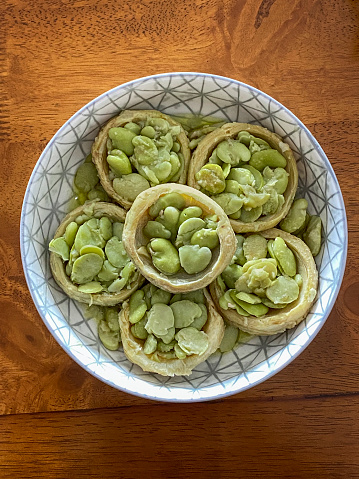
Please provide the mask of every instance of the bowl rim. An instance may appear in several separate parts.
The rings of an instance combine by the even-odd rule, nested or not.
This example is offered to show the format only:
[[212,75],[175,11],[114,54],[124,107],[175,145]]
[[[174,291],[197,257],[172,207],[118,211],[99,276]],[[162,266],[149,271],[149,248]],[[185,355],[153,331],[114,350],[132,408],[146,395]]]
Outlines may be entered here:
[[[304,351],[315,338],[325,323],[332,310],[340,290],[346,267],[348,244],[348,233],[346,209],[340,186],[333,169],[324,151],[314,136],[301,120],[296,117],[290,110],[274,98],[257,88],[238,80],[216,74],[196,72],[168,72],[137,78],[121,84],[99,95],[75,112],[54,134],[45,147],[35,165],[29,178],[22,204],[20,223],[20,251],[23,270],[27,285],[38,313],[45,325],[56,341],[69,356],[80,366],[93,376],[111,387],[138,397],[163,402],[176,402],[180,403],[201,402],[219,399],[245,391],[269,379],[286,367]],[[30,279],[26,264],[24,236],[25,222],[25,212],[32,183],[44,157],[45,157],[55,141],[69,123],[98,101],[123,87],[134,86],[144,81],[179,75],[195,76],[226,81],[244,87],[253,92],[263,96],[285,111],[291,118],[307,135],[309,139],[315,146],[318,152],[324,160],[325,165],[338,189],[338,199],[343,212],[343,226],[345,234],[342,253],[343,257],[342,266],[335,289],[321,321],[317,323],[304,345],[279,364],[279,361],[270,367],[270,371],[261,371],[256,379],[246,385],[236,386],[237,380],[227,390],[213,394],[209,393],[214,388],[218,388],[218,384],[206,387],[201,387],[196,390],[201,392],[201,397],[188,397],[184,398],[172,397],[161,397],[133,390],[112,382],[91,369],[80,361],[75,355],[55,334],[49,323],[30,286]],[[149,388],[159,391],[163,386],[159,384],[153,384],[140,377],[136,377],[137,380],[146,383]],[[189,389],[175,386],[174,391],[186,391]],[[280,357],[281,349],[270,358]],[[232,382],[232,378],[223,382]],[[264,361],[256,367],[266,362]]]

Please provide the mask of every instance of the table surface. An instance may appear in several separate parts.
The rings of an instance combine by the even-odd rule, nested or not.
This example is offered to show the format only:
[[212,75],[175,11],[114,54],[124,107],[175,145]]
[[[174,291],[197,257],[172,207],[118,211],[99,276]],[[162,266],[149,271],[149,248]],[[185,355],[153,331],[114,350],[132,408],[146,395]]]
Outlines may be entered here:
[[[258,477],[359,478],[359,197],[358,193],[359,177],[359,47],[358,43],[359,3],[355,0],[144,0],[140,3],[127,0],[6,0],[1,2],[0,133],[0,281],[0,474],[1,478],[134,477]],[[241,394],[209,403],[167,404],[136,398],[111,388],[88,374],[61,349],[44,325],[31,299],[22,270],[19,243],[19,222],[23,196],[32,170],[41,152],[58,128],[82,106],[108,89],[138,77],[170,71],[200,71],[227,76],[257,87],[288,107],[316,136],[331,162],[341,186],[347,210],[349,235],[348,261],[341,291],[333,310],[322,330],[301,356],[269,380]]]

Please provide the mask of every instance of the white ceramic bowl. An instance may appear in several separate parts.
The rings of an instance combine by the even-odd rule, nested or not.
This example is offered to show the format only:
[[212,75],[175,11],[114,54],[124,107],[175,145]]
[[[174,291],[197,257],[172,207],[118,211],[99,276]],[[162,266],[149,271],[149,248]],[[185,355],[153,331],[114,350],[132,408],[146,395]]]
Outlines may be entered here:
[[[269,378],[296,358],[314,338],[328,317],[339,291],[345,267],[347,247],[347,231],[345,210],[340,188],[330,163],[317,141],[303,124],[287,109],[265,93],[238,81],[213,75],[197,73],[168,73],[139,79],[119,86],[103,94],[83,107],[64,124],[49,142],[37,163],[29,181],[23,204],[20,233],[22,258],[25,275],[33,300],[44,322],[57,341],[70,356],[87,371],[113,387],[143,397],[167,401],[199,401],[219,398],[245,390]],[[226,120],[259,124],[279,134],[292,147],[298,163],[299,177],[298,196],[303,196],[309,201],[309,212],[321,216],[323,223],[323,245],[316,261],[319,273],[319,295],[307,318],[295,328],[275,336],[256,337],[226,354],[217,353],[196,368],[190,377],[167,378],[145,372],[128,361],[121,350],[114,352],[107,351],[99,341],[95,323],[84,319],[79,304],[68,298],[53,280],[49,265],[48,244],[60,222],[67,212],[72,190],[73,178],[76,169],[90,151],[93,140],[104,123],[124,109],[157,109],[169,115],[195,114],[215,116]]]

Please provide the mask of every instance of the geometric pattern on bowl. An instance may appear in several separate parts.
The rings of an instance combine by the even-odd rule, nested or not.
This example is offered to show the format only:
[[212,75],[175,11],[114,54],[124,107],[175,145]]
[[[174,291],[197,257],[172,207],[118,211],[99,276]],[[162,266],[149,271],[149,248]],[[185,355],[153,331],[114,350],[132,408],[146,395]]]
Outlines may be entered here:
[[[339,185],[329,161],[315,138],[291,112],[275,100],[259,90],[235,80],[201,73],[171,73],[142,78],[117,87],[101,95],[80,110],[60,128],[46,147],[36,165],[29,181],[23,204],[20,232],[21,251],[24,270],[30,292],[41,317],[57,341],[72,358],[94,376],[116,388],[139,396],[167,401],[198,401],[218,398],[245,390],[275,374],[302,352],[322,327],[332,308],[340,287],[345,267],[347,248],[347,232],[345,208]],[[157,109],[169,115],[194,114],[217,117],[225,120],[257,124],[277,133],[291,146],[297,160],[299,175],[298,195],[308,199],[310,213],[319,215],[323,223],[323,242],[320,254],[316,258],[319,275],[319,294],[307,318],[296,327],[279,335],[266,337],[254,337],[248,342],[225,354],[217,353],[195,368],[191,376],[168,378],[145,372],[128,361],[122,351],[109,352],[99,341],[94,321],[84,319],[81,306],[66,296],[53,280],[49,266],[48,244],[59,224],[67,212],[72,193],[73,178],[77,168],[91,149],[92,143],[103,123],[125,109]]]

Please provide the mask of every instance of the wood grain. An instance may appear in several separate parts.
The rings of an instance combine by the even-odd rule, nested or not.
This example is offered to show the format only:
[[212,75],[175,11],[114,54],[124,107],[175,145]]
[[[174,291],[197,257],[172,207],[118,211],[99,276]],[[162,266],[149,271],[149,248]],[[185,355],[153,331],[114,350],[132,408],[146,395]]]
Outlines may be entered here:
[[359,423],[347,420],[357,414],[359,405],[358,396],[306,399],[305,400],[259,401],[231,402],[226,406],[225,402],[202,404],[134,406],[120,409],[65,413],[9,416],[0,419],[2,434],[0,440],[0,470],[2,478],[52,478],[123,477],[127,479],[140,477],[155,478],[200,477],[213,479],[230,477],[243,478],[311,478],[315,477],[353,479],[359,477]]
[[[107,0],[3,0],[0,9],[0,381],[0,477],[137,477],[147,471],[147,477],[176,477],[288,477],[358,478],[359,312],[359,170],[358,166],[359,130],[359,52],[358,43],[359,3],[355,0],[176,0],[144,0],[140,2]],[[185,405],[167,405],[129,396],[98,381],[73,362],[61,349],[44,326],[34,306],[23,275],[19,247],[19,222],[25,187],[39,155],[58,128],[83,105],[105,91],[127,81],[146,75],[172,71],[202,71],[235,78],[263,90],[291,109],[313,132],[328,156],[342,188],[348,216],[349,246],[346,272],[336,305],[319,335],[299,358],[271,379],[250,390],[217,403]]]

